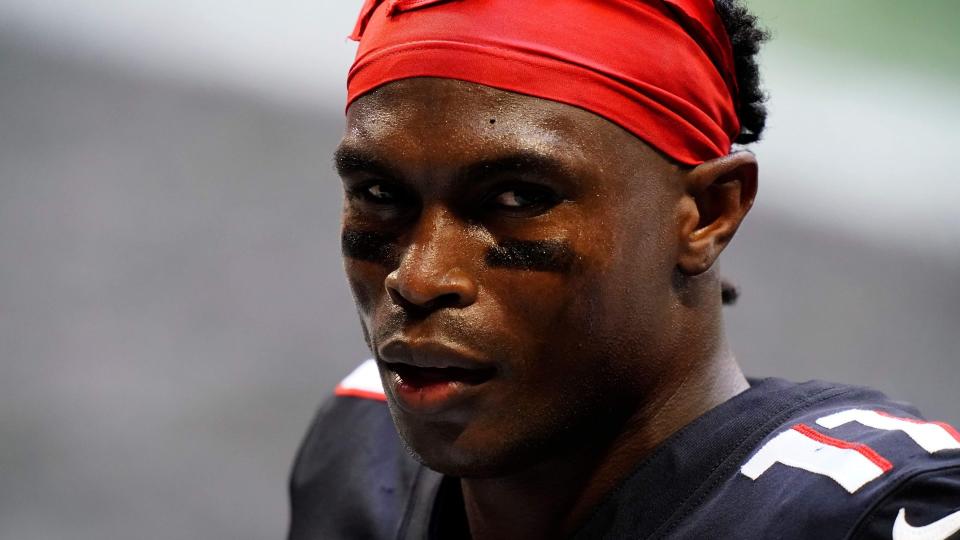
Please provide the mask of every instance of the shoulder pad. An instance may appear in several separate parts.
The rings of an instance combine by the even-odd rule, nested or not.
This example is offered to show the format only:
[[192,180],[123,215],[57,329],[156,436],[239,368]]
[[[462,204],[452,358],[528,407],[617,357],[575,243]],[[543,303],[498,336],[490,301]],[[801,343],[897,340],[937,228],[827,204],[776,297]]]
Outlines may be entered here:
[[346,396],[373,400],[386,401],[379,370],[374,359],[368,359],[357,367],[338,384],[334,390],[335,396]]

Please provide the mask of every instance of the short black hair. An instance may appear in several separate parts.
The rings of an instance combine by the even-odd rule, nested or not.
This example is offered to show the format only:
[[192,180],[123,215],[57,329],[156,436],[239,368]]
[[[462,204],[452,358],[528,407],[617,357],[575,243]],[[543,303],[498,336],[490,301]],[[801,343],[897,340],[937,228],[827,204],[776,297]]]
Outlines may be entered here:
[[725,27],[732,45],[738,92],[736,103],[736,110],[742,128],[734,142],[738,144],[747,144],[758,141],[765,127],[767,112],[765,104],[767,96],[761,87],[761,82],[757,56],[761,46],[769,37],[769,32],[760,26],[756,17],[743,5],[742,0],[715,0],[715,9]]
[[[767,114],[765,103],[768,96],[762,88],[757,56],[761,46],[770,36],[769,32],[760,26],[756,17],[742,4],[741,0],[715,0],[715,8],[729,36],[732,46],[738,91],[736,102],[736,110],[742,129],[733,142],[740,144],[748,144],[759,140],[765,127]],[[733,305],[739,296],[739,290],[733,283],[725,279],[721,279],[722,304]]]

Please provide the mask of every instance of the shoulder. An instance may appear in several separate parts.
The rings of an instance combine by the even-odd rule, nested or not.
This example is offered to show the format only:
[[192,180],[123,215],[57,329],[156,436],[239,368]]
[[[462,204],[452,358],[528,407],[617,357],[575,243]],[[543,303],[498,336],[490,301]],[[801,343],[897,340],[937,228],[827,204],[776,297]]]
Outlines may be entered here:
[[960,464],[955,462],[948,466],[916,470],[902,481],[896,484],[862,516],[851,535],[852,539],[868,539],[891,538],[895,540],[939,540],[960,538]]
[[358,537],[373,538],[392,537],[401,518],[410,487],[419,466],[404,450],[394,427],[386,404],[375,361],[369,360],[361,364],[340,382],[332,395],[320,407],[299,449],[290,478],[291,518],[290,539]]
[[870,538],[948,538],[951,533],[939,536],[894,536],[894,524],[903,508],[910,523],[899,531],[913,531],[910,526],[929,524],[960,509],[960,433],[947,423],[925,420],[911,406],[891,401],[880,393],[854,388],[843,398],[821,402],[794,415],[771,432],[749,453],[732,484],[742,496],[767,502],[768,514],[755,520],[761,529],[789,526],[828,537],[847,536]]
[[362,457],[393,446],[397,437],[390,418],[376,365],[373,360],[367,360],[359,365],[336,386],[333,395],[324,400],[317,412],[300,447],[290,480],[294,489],[310,485],[326,469],[337,469],[340,465],[359,466]]

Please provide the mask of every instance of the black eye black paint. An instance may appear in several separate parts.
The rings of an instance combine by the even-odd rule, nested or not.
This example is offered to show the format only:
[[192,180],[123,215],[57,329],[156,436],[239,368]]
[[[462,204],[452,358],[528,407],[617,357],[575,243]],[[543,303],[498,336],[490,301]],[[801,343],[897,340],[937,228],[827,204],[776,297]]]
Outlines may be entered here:
[[[575,256],[573,251],[567,242],[552,240],[519,240],[509,239],[502,241],[487,251],[485,261],[488,266],[500,268],[559,273],[568,273],[571,269]],[[399,265],[400,250],[394,236],[378,232],[347,229],[342,232],[341,245],[343,255],[350,258],[374,263],[393,268]]]
[[559,273],[568,273],[571,269],[575,257],[572,249],[567,242],[552,240],[538,241],[516,240],[503,240],[486,253],[486,264],[492,267]]
[[376,263],[392,268],[399,265],[399,251],[394,237],[385,233],[347,229],[342,232],[341,243],[342,254],[346,257]]

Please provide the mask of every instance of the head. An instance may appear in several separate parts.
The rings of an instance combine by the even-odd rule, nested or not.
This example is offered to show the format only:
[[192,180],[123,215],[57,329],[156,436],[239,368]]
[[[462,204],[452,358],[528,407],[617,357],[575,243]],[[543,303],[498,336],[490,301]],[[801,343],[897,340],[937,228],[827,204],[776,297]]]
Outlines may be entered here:
[[449,78],[413,77],[384,84],[354,100],[347,111],[347,131],[335,158],[345,189],[342,235],[345,265],[368,343],[379,362],[392,415],[407,446],[430,468],[457,476],[503,476],[618,430],[628,420],[650,412],[653,403],[713,359],[723,344],[720,320],[721,286],[714,264],[751,206],[757,185],[755,157],[742,150],[694,165],[681,164],[614,122],[577,106]]

